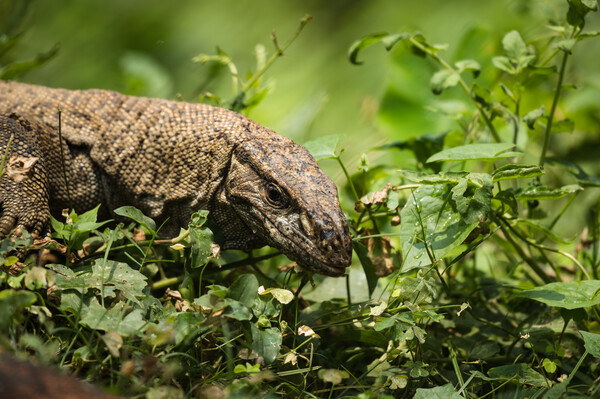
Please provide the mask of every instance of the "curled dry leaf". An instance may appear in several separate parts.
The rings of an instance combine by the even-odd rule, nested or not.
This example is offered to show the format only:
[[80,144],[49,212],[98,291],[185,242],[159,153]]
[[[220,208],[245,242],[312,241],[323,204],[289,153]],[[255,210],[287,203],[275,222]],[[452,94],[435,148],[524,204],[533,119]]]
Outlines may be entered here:
[[31,176],[33,167],[40,158],[34,157],[12,156],[7,163],[6,168],[6,175],[15,182],[19,183]]
[[377,204],[383,204],[387,201],[388,197],[389,190],[393,188],[393,186],[391,183],[387,183],[385,187],[380,190],[375,192],[369,193],[361,198],[360,200],[356,202],[355,207],[358,212],[363,206],[368,207]]
[[133,241],[138,242],[143,241],[146,239],[146,235],[144,231],[140,229],[134,228],[134,233],[132,237]]
[[296,365],[297,363],[297,355],[293,352],[289,352],[286,356],[284,360],[284,364],[291,363],[292,365]]
[[[395,270],[394,261],[395,259],[398,266],[402,263],[401,253],[393,250],[389,237],[372,237],[365,240],[377,277],[383,277],[392,273]],[[371,231],[367,229],[363,235],[365,236],[372,235]]]
[[309,337],[313,336],[311,337],[319,338],[318,334],[315,333],[309,326],[303,325],[299,327],[298,328],[298,335],[303,335]]
[[220,254],[220,247],[218,244],[212,243],[211,242],[210,249],[211,247],[211,252],[210,259],[214,259],[218,257]]

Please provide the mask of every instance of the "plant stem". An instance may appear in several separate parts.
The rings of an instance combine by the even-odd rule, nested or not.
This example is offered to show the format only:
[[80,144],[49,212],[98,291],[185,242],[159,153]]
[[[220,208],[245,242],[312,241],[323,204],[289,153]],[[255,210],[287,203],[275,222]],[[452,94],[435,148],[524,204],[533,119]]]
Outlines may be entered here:
[[485,110],[480,103],[476,101],[472,94],[470,89],[459,73],[443,59],[433,52],[411,37],[410,40],[411,44],[427,54],[435,60],[439,64],[446,69],[450,71],[458,76],[458,83],[473,102],[476,107],[483,118],[491,133],[493,138],[497,142],[501,142],[500,136],[493,125],[490,118]]
[[245,92],[257,82],[258,80],[264,73],[275,61],[279,56],[283,55],[284,51],[292,44],[299,35],[303,29],[306,24],[310,22],[313,18],[309,15],[307,15],[301,19],[300,24],[297,29],[295,33],[280,47],[278,43],[273,32],[272,39],[276,46],[276,50],[260,69],[247,82],[242,85],[241,91]]
[[550,112],[548,116],[548,122],[546,128],[542,150],[540,157],[539,163],[540,167],[544,167],[545,158],[549,142],[554,115],[557,105],[560,94],[565,71],[568,57],[569,53],[564,52],[559,74],[557,85],[552,103]]

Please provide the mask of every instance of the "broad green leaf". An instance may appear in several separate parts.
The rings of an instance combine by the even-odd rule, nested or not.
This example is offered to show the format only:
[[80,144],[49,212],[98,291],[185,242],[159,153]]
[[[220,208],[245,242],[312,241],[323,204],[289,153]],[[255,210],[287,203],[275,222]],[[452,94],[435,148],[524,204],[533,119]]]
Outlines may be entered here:
[[513,66],[508,58],[504,56],[497,56],[492,58],[492,63],[496,68],[501,70],[510,74],[515,74],[517,73],[517,69]]
[[544,186],[533,186],[522,189],[515,191],[515,198],[521,200],[553,200],[561,198],[579,191],[583,190],[583,188],[577,184],[573,184],[554,189]]
[[584,331],[579,331],[584,338],[585,346],[586,350],[596,358],[600,359],[600,334],[596,334]]
[[452,384],[449,383],[445,385],[432,388],[417,388],[416,392],[413,399],[463,399],[463,396],[456,392]]
[[414,191],[401,212],[402,223],[400,227],[400,234],[402,241],[402,249],[404,260],[402,271],[406,272],[412,269],[425,267],[432,264],[426,250],[426,246],[436,259],[442,258],[453,249],[461,244],[478,223],[467,224],[461,217],[459,213],[453,210],[450,201],[451,192],[445,185],[423,185]]
[[430,87],[433,93],[437,95],[441,94],[445,89],[456,86],[460,79],[460,75],[456,72],[444,69],[438,71],[431,77],[430,82]]
[[544,303],[549,306],[570,309],[585,308],[598,305],[600,304],[600,280],[584,280],[586,281],[568,282],[556,282],[537,287],[514,294],[514,297],[532,299]]
[[304,146],[313,156],[317,161],[325,159],[334,159],[339,157],[339,156],[344,150],[339,148],[341,144],[345,138],[345,135],[332,135],[328,136],[321,137],[315,140],[310,141],[304,144]]
[[252,274],[242,274],[232,283],[228,290],[227,297],[235,300],[241,303],[248,308],[251,308],[256,300],[258,295],[258,290],[259,284],[257,278]]
[[572,133],[574,129],[574,123],[572,120],[568,119],[558,121],[554,121],[551,128],[551,132],[554,133]]
[[114,210],[114,213],[121,216],[129,218],[142,225],[154,232],[156,231],[156,226],[155,221],[145,215],[144,215],[142,211],[132,206],[124,206]]
[[274,328],[260,329],[253,324],[251,325],[252,335],[252,349],[265,359],[265,364],[271,364],[276,358],[279,352],[282,342],[282,334],[278,328]]
[[514,67],[516,73],[519,73],[524,68],[530,65],[536,57],[534,55],[530,54],[526,44],[516,30],[514,30],[507,33],[502,40],[504,50],[510,62]]
[[204,225],[207,219],[208,211],[202,210],[192,214],[191,220],[189,224],[189,232],[191,248],[192,268],[198,268],[206,265],[209,260],[215,257],[218,252],[213,252],[215,247],[213,246],[214,238],[213,232],[209,228]]
[[364,49],[381,41],[382,43],[388,51],[396,44],[400,41],[413,36],[408,33],[403,33],[389,34],[385,32],[381,32],[379,33],[369,34],[354,42],[349,48],[347,56],[351,63],[358,65],[363,63],[357,59],[360,52]]
[[252,314],[249,308],[242,303],[230,298],[224,298],[222,305],[225,310],[223,314],[224,316],[233,318],[234,319],[242,321],[245,320],[252,320]]
[[71,271],[67,271],[63,268],[55,269],[56,275],[56,287],[60,290],[66,290],[73,289],[81,293],[85,293],[90,289],[96,289],[106,297],[114,297],[116,289],[127,299],[135,303],[140,303],[138,298],[144,296],[143,290],[147,286],[146,277],[126,264],[110,260],[96,259],[91,268],[91,272],[81,272],[76,274]]
[[459,74],[466,71],[470,71],[473,73],[474,77],[478,76],[481,69],[481,68],[480,64],[476,61],[471,59],[467,59],[465,60],[461,60],[455,63],[455,65],[458,70]]
[[285,289],[277,288],[269,288],[265,290],[261,292],[260,293],[260,288],[259,291],[260,295],[265,295],[270,294],[279,302],[283,304],[287,304],[291,302],[294,298],[294,294],[290,291]]
[[572,53],[572,50],[577,41],[577,40],[573,38],[571,39],[565,39],[560,41],[556,43],[556,47],[560,50],[570,54]]
[[522,119],[527,125],[530,129],[534,129],[535,125],[535,122],[540,118],[544,116],[545,116],[545,105],[542,105],[542,106],[531,111],[525,115],[524,115]]
[[418,183],[425,184],[456,184],[462,179],[468,175],[468,172],[440,172],[436,174],[428,174],[407,170],[399,170],[397,171],[407,179]]
[[492,175],[494,182],[511,179],[530,178],[540,176],[544,174],[543,169],[537,165],[524,165],[508,164],[496,169]]
[[597,0],[567,0],[569,5],[569,9],[567,15],[567,20],[569,24],[576,27],[583,28],[585,24],[585,18],[587,14],[591,11],[598,11],[598,5]]
[[497,159],[513,157],[522,154],[511,152],[505,152],[515,146],[511,143],[489,143],[487,144],[471,144],[450,148],[442,151],[430,157],[427,162],[451,161],[470,160],[485,160],[489,161]]
[[107,331],[116,331],[124,336],[129,336],[136,335],[146,324],[142,317],[142,309],[135,309],[128,313],[126,312],[127,305],[123,302],[118,302],[113,308],[107,309],[101,306],[94,297],[87,312],[81,319],[81,323],[93,329]]
[[463,179],[452,188],[452,198],[461,217],[464,223],[469,224],[477,223],[485,221],[491,209],[491,200],[493,196],[492,192],[493,184],[491,176],[483,173],[470,173],[467,178]]
[[528,54],[528,52],[526,44],[523,40],[518,31],[514,30],[507,33],[503,38],[502,42],[504,50],[511,62],[517,64],[521,58]]
[[18,291],[10,289],[0,291],[0,330],[5,330],[11,327],[11,320],[26,308],[34,304],[37,298],[35,293],[28,291]]
[[547,387],[547,381],[542,375],[531,368],[527,364],[521,363],[513,364],[490,368],[487,375],[491,378],[501,380],[515,380],[522,384],[532,385],[538,387]]

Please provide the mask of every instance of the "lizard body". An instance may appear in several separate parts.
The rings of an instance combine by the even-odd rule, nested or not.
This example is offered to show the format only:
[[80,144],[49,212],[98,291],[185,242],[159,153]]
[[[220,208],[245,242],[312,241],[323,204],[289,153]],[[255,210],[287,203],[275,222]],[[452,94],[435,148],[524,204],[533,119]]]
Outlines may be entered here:
[[[47,225],[49,213],[60,215],[60,210],[70,204],[80,212],[101,203],[110,210],[123,205],[134,205],[150,216],[160,221],[168,219],[167,231],[172,234],[188,224],[191,213],[200,209],[209,209],[209,221],[220,228],[224,241],[221,248],[249,250],[268,244],[280,250],[299,264],[317,273],[339,276],[351,262],[351,243],[346,220],[340,208],[335,185],[321,170],[306,149],[239,114],[222,108],[207,105],[131,96],[104,90],[69,91],[13,82],[0,82],[0,148],[4,152],[11,133],[14,137],[11,155],[38,158],[30,177],[19,183],[5,175],[0,182],[0,236],[6,236],[15,225],[37,234]],[[58,135],[58,108],[62,114],[61,129],[64,142],[60,144]],[[63,174],[60,145],[63,149],[68,191]]]

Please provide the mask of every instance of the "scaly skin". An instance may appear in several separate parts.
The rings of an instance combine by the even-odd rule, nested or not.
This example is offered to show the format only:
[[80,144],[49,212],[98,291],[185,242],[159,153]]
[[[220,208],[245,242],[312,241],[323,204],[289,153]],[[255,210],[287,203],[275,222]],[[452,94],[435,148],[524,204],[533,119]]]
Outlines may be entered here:
[[27,179],[17,184],[5,175],[0,182],[0,236],[6,236],[16,225],[38,234],[47,225],[49,212],[60,215],[60,210],[69,206],[63,173],[58,136],[58,108],[62,113],[61,131],[64,139],[63,148],[71,204],[79,213],[100,204],[111,210],[123,205],[133,205],[160,222],[167,219],[166,234],[174,234],[188,223],[191,213],[200,209],[208,209],[211,223],[220,229],[223,237],[222,248],[249,250],[268,244],[280,250],[300,265],[317,273],[340,277],[351,262],[351,242],[346,220],[341,210],[335,185],[321,170],[306,149],[237,113],[208,105],[129,96],[102,90],[71,91],[10,82],[0,82],[0,147],[3,154],[11,133],[15,136],[10,156],[39,157]]

